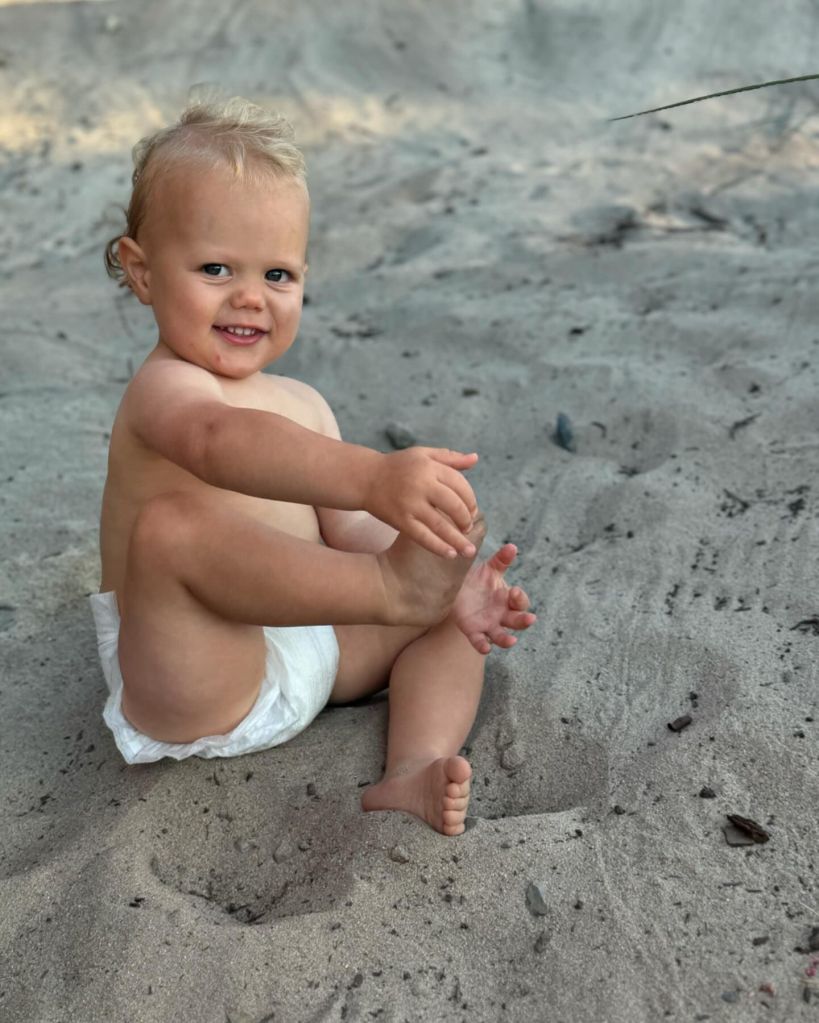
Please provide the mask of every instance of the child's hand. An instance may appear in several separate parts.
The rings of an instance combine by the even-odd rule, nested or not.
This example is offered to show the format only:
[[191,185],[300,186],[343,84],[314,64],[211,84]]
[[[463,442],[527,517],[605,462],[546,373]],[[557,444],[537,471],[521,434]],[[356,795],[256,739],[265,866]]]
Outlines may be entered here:
[[455,557],[458,551],[469,558],[475,554],[475,548],[463,533],[470,529],[477,512],[477,503],[472,489],[459,470],[465,470],[475,466],[478,454],[464,454],[447,449],[412,447],[401,451],[383,455],[366,491],[363,507],[369,513],[392,526],[431,552],[446,557]]

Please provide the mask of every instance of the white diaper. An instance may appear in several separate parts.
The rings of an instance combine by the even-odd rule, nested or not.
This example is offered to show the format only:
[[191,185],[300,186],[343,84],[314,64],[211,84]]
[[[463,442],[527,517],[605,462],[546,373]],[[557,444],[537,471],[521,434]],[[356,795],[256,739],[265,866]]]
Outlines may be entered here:
[[203,737],[190,743],[172,744],[153,739],[136,730],[124,717],[121,707],[123,681],[118,658],[119,613],[114,591],[90,595],[103,673],[110,693],[103,711],[103,716],[123,757],[129,764],[152,762],[167,756],[179,760],[193,755],[205,758],[236,756],[269,748],[287,741],[306,728],[327,703],[335,680],[339,659],[339,649],[334,629],[330,625],[264,628],[267,650],[265,674],[257,700],[245,718],[230,733]]

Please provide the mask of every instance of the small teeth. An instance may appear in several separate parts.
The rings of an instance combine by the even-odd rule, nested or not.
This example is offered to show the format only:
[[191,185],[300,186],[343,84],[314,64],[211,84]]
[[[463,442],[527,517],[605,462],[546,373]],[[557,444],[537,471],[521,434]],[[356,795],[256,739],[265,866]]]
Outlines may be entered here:
[[259,332],[257,328],[229,327],[223,327],[223,329],[230,333],[240,336],[250,336]]

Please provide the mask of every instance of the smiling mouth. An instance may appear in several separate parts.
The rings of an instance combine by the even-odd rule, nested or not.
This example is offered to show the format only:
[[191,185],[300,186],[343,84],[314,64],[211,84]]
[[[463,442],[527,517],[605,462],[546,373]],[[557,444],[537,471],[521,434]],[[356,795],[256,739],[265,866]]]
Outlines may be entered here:
[[231,344],[241,346],[252,345],[268,333],[266,331],[256,327],[242,326],[232,326],[214,325],[214,329],[226,340]]

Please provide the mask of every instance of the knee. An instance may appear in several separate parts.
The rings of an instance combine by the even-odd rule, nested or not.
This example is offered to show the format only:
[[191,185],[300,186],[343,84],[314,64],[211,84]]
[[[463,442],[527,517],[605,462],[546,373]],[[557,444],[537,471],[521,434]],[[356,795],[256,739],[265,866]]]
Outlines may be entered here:
[[150,499],[142,507],[137,515],[131,532],[128,554],[130,562],[145,567],[161,562],[165,566],[172,564],[175,556],[180,552],[190,535],[192,526],[197,521],[193,505],[196,500],[184,492],[169,492]]

